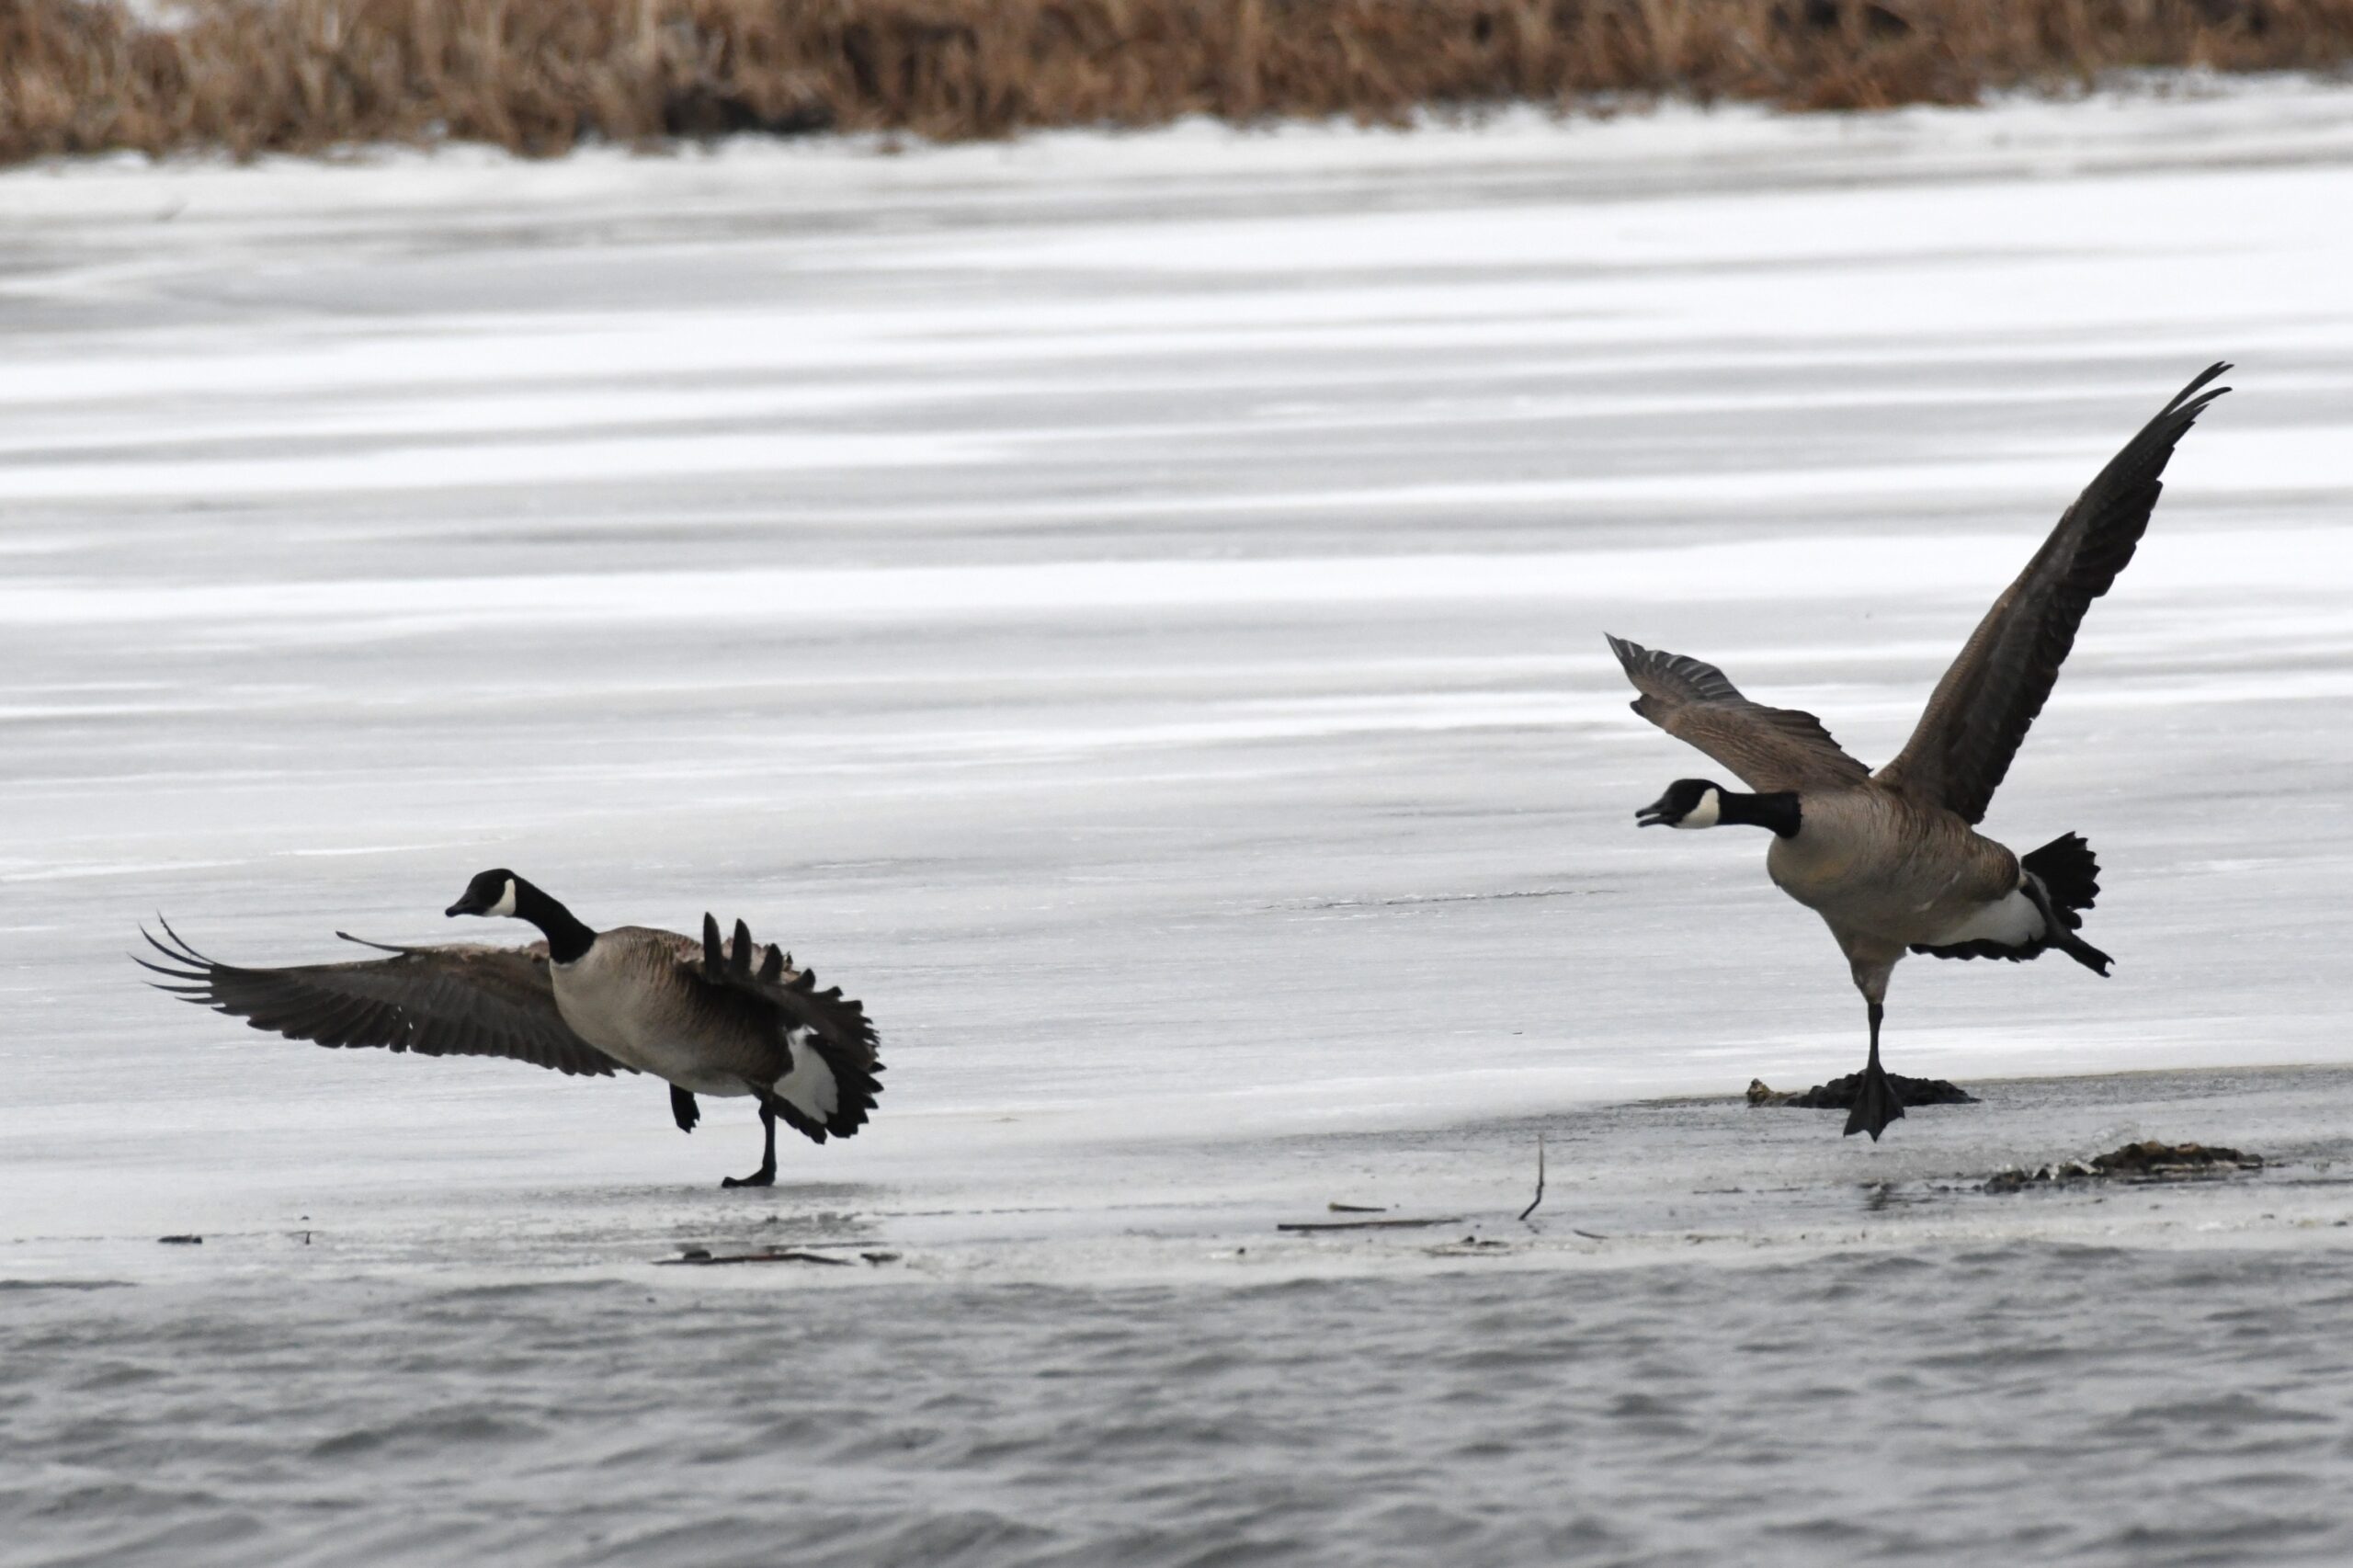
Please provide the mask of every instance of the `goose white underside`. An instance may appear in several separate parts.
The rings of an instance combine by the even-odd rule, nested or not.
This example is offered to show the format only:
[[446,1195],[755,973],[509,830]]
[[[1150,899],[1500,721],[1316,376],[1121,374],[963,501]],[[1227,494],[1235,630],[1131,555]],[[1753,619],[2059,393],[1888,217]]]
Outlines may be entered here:
[[2015,889],[2003,899],[1982,906],[1965,920],[1936,937],[1930,945],[1943,947],[1986,940],[2006,948],[2025,948],[2042,938],[2047,933],[2041,913],[2022,889]]
[[798,1028],[788,1035],[794,1064],[792,1070],[771,1085],[773,1093],[818,1122],[828,1122],[839,1109],[840,1098],[838,1082],[824,1055],[811,1045],[811,1031]]
[[[795,1029],[787,1036],[794,1064],[791,1071],[770,1085],[771,1092],[818,1123],[829,1122],[840,1107],[838,1081],[822,1054],[808,1043],[812,1036],[806,1029]],[[747,1096],[753,1093],[753,1085],[743,1078],[706,1073],[678,1062],[675,1053],[633,1046],[628,1058],[632,1063],[700,1096],[721,1098]]]

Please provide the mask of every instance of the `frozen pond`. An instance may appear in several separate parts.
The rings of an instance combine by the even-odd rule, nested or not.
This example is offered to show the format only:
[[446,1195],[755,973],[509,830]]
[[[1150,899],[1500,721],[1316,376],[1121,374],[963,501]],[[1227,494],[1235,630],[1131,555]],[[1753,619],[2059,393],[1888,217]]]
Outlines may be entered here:
[[[2024,1560],[2126,1564],[2353,1553],[2353,1385],[2335,1351],[2353,1293],[2353,1044],[2343,960],[2353,623],[2353,94],[2274,85],[2208,98],[1790,121],[1741,114],[1460,131],[1070,138],[949,151],[742,145],[709,156],[165,169],[110,165],[0,174],[0,1562],[1637,1562]],[[1733,1104],[1752,1075],[1796,1088],[1859,1064],[1862,1011],[1820,924],[1768,887],[1755,842],[1635,833],[1631,811],[1708,763],[1635,719],[1602,631],[1717,660],[1754,696],[1813,708],[1866,761],[1891,756],[1966,631],[2081,483],[2182,381],[2222,357],[2236,387],[2185,441],[2140,557],[2099,606],[1986,825],[2021,848],[2080,829],[2102,856],[2105,983],[2072,965],[1906,964],[1890,994],[1889,1065],[1976,1085],[1983,1108],[1915,1113],[1873,1149],[1824,1116]],[[603,924],[743,917],[870,1005],[892,1071],[877,1120],[851,1143],[789,1149],[774,1192],[718,1193],[758,1152],[742,1101],[680,1137],[657,1086],[284,1042],[142,990],[123,954],[159,908],[199,949],[253,963],[344,957],[331,933],[433,941],[470,873],[505,863]],[[1987,1197],[1983,1176],[2148,1135],[2261,1149],[2262,1176],[2199,1187]],[[660,1269],[655,1257],[783,1241],[881,1263]],[[1335,1200],[1449,1222],[1425,1232],[1277,1233]],[[1521,1226],[1540,1129],[1551,1191]]]

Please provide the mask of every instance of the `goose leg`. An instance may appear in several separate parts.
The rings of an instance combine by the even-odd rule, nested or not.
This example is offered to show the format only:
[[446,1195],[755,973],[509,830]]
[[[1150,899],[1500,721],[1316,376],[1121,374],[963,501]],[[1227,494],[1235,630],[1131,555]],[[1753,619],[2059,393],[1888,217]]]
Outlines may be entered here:
[[686,1089],[672,1085],[670,1091],[671,1107],[676,1123],[682,1132],[691,1133],[699,1122],[699,1113],[694,1095]]
[[727,1177],[722,1180],[722,1187],[763,1187],[774,1185],[776,1171],[776,1117],[768,1100],[764,1095],[759,1101],[760,1115],[764,1129],[765,1142],[763,1163],[758,1171],[746,1177]]
[[1880,1035],[1884,1007],[1879,1000],[1867,1000],[1870,1038],[1869,1056],[1844,1134],[1867,1131],[1875,1143],[1887,1125],[1905,1113],[1880,1062]]

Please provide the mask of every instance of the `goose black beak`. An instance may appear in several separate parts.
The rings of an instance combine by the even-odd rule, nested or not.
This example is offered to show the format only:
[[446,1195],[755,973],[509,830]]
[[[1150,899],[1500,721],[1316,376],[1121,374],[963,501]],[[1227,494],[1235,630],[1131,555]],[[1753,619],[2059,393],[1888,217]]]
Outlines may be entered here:
[[1635,816],[1638,826],[1667,825],[1679,819],[1679,813],[1670,805],[1670,796],[1663,796],[1660,800],[1636,812]]
[[445,912],[446,917],[456,917],[460,915],[479,914],[480,910],[461,900],[448,908]]

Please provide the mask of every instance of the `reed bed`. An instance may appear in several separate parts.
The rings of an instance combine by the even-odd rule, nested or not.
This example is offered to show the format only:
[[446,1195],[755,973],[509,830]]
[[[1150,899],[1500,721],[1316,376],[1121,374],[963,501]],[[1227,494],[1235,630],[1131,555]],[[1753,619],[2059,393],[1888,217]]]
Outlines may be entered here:
[[1147,126],[1194,114],[1242,123],[1340,115],[1375,122],[1525,101],[1563,109],[1669,95],[1824,110],[1972,102],[1990,90],[2086,83],[2120,67],[2341,70],[2353,54],[2353,0],[0,0],[0,160],[107,151],[311,152],[369,142],[481,141],[529,154],[558,154],[587,137],[633,143],[734,132],[892,131],[941,140],[998,137],[1045,126]]

